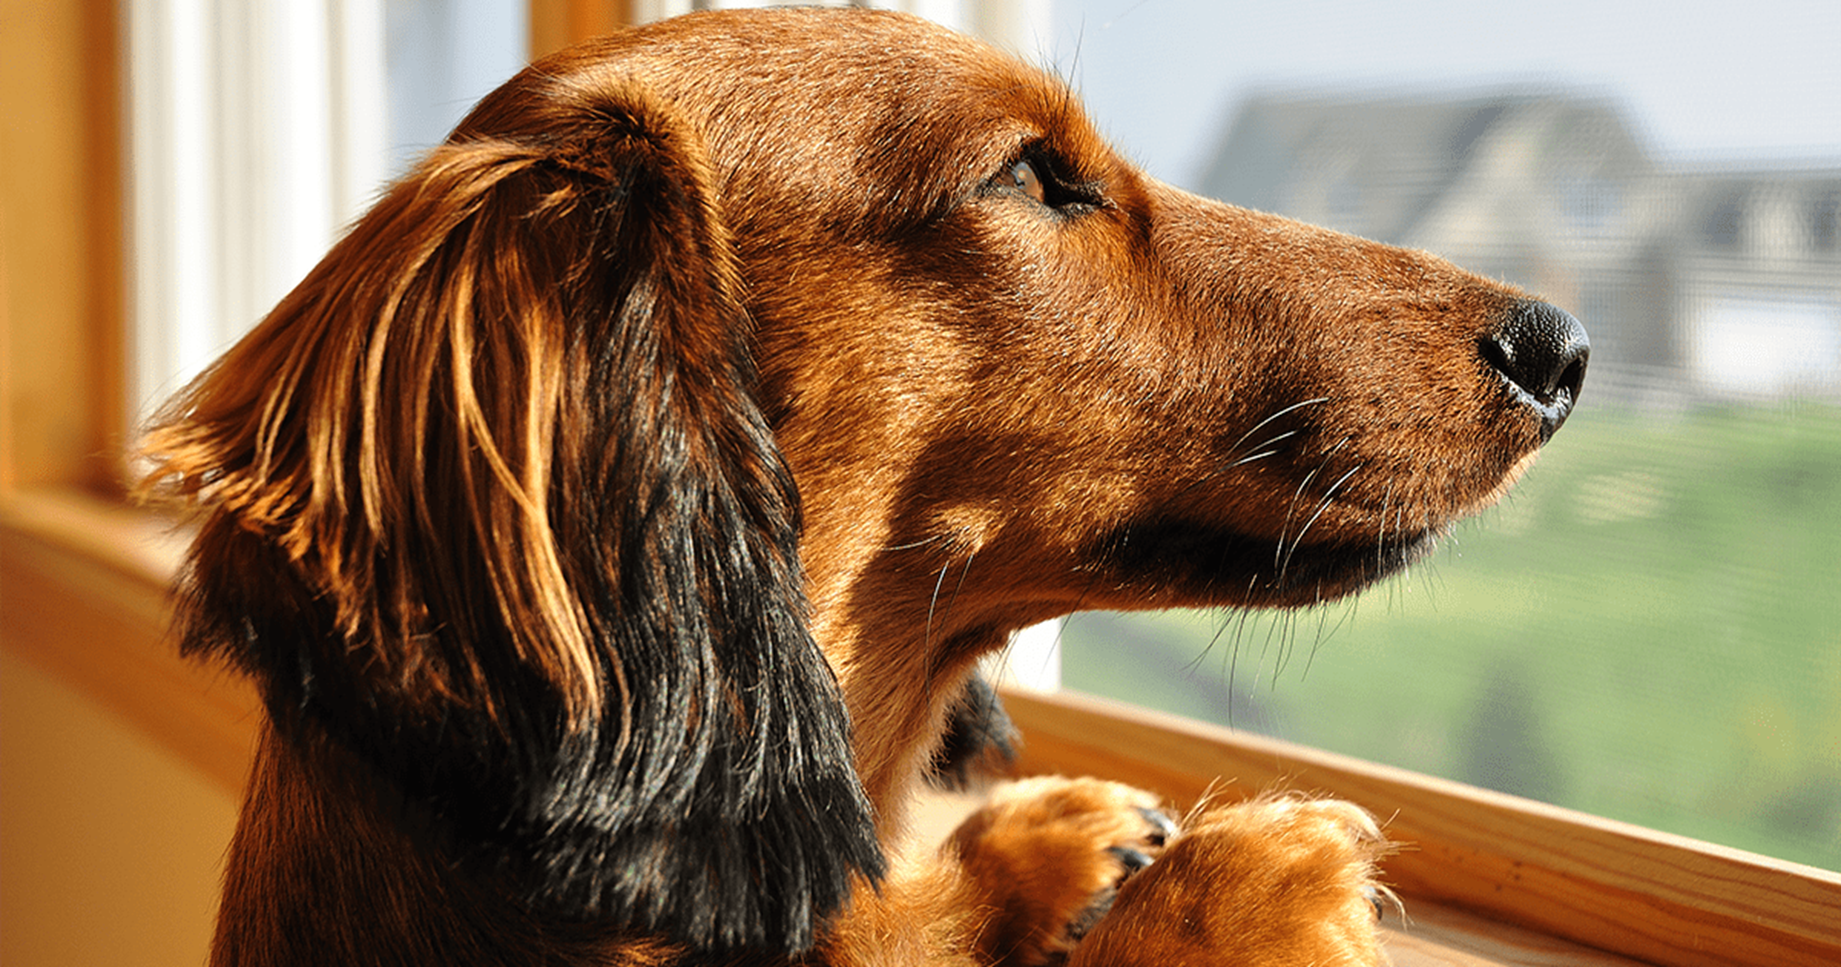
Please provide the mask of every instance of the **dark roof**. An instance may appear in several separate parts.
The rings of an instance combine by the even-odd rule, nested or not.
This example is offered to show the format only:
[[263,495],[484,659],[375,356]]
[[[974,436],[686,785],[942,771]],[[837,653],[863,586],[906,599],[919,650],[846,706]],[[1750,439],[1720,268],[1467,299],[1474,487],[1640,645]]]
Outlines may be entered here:
[[[1560,109],[1569,132],[1598,142],[1591,153],[1642,163],[1644,153],[1614,107],[1603,99],[1517,90],[1482,94],[1363,97],[1269,94],[1252,97],[1240,104],[1201,181],[1201,193],[1246,207],[1300,215],[1383,240],[1402,239],[1473,161],[1486,136],[1542,107]],[[1295,191],[1323,177],[1356,196],[1348,200],[1348,223],[1338,225],[1341,205],[1306,213],[1296,211]]]

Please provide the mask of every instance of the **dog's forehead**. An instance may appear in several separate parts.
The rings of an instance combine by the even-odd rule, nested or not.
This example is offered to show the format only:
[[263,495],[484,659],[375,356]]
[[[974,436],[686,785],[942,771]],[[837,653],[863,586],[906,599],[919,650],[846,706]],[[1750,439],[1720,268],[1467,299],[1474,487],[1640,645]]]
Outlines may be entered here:
[[725,93],[755,104],[779,95],[809,112],[885,101],[891,97],[912,97],[929,83],[935,96],[989,97],[1039,80],[1038,73],[988,45],[919,18],[899,13],[853,9],[800,8],[736,10],[693,14],[650,25],[615,39],[623,65],[662,87],[677,87],[680,97]]
[[987,177],[1024,142],[1054,138],[1068,155],[1109,153],[1082,115],[1077,100],[1058,79],[977,41],[908,15],[860,10],[805,9],[728,11],[678,18],[626,35],[609,54],[609,68],[629,73],[693,116],[716,163],[740,190],[760,192],[811,181],[847,179],[915,194],[914,204],[922,208]]

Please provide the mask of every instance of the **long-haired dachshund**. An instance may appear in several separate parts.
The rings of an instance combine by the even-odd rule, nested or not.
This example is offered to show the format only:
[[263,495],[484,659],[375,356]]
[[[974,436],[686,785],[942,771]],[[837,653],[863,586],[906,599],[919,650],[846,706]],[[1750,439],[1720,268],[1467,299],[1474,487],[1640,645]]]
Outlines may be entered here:
[[1144,964],[1363,964],[1377,961],[1373,864],[1386,847],[1373,822],[1352,805],[1282,797],[1197,810],[1178,831],[1147,794],[1100,780],[1038,779],[1004,788],[936,851],[903,849],[904,805],[926,778],[973,772],[1009,741],[999,708],[973,667],[1018,628],[1082,608],[1309,607],[1353,592],[1422,556],[1453,521],[1496,500],[1568,414],[1586,364],[1586,334],[1563,312],[1430,257],[1199,199],[1148,179],[1105,146],[1062,83],[971,41],[899,14],[811,10],[695,15],[598,41],[543,60],[485,98],[448,141],[394,186],[263,323],[172,403],[149,438],[150,486],[203,509],[179,606],[184,650],[225,660],[258,681],[270,718],[232,848],[213,959],[223,965]]

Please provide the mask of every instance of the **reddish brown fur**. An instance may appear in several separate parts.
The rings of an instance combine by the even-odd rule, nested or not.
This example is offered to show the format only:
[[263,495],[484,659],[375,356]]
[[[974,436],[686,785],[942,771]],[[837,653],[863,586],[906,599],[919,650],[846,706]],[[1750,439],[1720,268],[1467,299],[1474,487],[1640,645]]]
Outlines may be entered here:
[[[1078,609],[1310,605],[1355,591],[1420,553],[1453,521],[1496,500],[1543,441],[1543,428],[1476,348],[1527,297],[1430,257],[1207,201],[1147,179],[1104,144],[1063,84],[984,47],[905,17],[812,11],[692,16],[577,48],[541,63],[486,99],[446,146],[391,193],[259,330],[188,391],[150,440],[155,482],[211,509],[199,552],[206,564],[258,535],[304,577],[302,608],[331,607],[364,694],[405,696],[385,711],[419,721],[460,708],[497,722],[517,700],[499,681],[509,668],[553,692],[568,733],[630,732],[628,658],[602,644],[584,582],[619,585],[652,559],[580,559],[595,535],[575,511],[610,500],[599,473],[642,455],[600,456],[597,417],[652,420],[714,494],[736,493],[749,522],[783,518],[772,483],[783,458],[804,509],[797,550],[811,627],[854,723],[854,763],[895,870],[820,929],[810,961],[832,964],[1040,962],[1069,952],[1072,964],[1354,964],[1377,958],[1368,894],[1379,837],[1354,807],[1280,800],[1205,811],[1164,851],[1141,824],[1141,794],[1092,781],[1046,783],[980,814],[938,858],[902,851],[903,814],[971,664],[1018,628]],[[232,858],[218,962],[289,963],[290,930],[337,930],[356,904],[394,903],[377,929],[489,935],[493,949],[416,947],[427,959],[652,964],[697,954],[619,924],[555,923],[505,902],[499,881],[438,860],[339,748],[285,725],[267,740]],[[658,364],[612,384],[575,320],[600,306],[601,274],[624,273],[614,236],[659,260],[626,280],[658,306]],[[1162,854],[1078,946],[1062,930],[1118,877],[1115,846]],[[1075,205],[1043,205],[999,180],[1023,159],[1083,192]],[[503,621],[511,654],[431,645],[438,633]],[[777,453],[757,453],[726,421],[757,403]],[[770,539],[750,552],[767,575],[792,567]],[[731,691],[687,714],[692,731],[715,718]],[[606,230],[600,212],[664,199]],[[593,133],[606,104],[620,105],[620,134]]]
[[[1308,965],[1377,963],[1383,960],[1373,925],[1381,895],[1373,885],[1374,864],[1388,849],[1372,819],[1351,803],[1280,797],[1225,807],[1204,807],[1185,824],[1185,836],[1157,859],[1156,875],[1134,877],[1122,886],[1115,914],[1154,910],[1156,915],[1110,915],[1082,942],[1080,962],[1096,964],[1158,964],[1185,967],[1222,963]],[[1203,884],[1232,884],[1226,894],[1210,891]],[[1231,937],[1231,961],[1222,948]],[[1243,908],[1245,897],[1263,901]]]

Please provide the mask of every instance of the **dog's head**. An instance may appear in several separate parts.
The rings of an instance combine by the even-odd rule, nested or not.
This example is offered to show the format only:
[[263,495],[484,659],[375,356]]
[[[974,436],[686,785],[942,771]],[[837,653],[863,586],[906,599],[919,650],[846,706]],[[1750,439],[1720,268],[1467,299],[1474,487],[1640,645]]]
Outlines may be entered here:
[[[717,199],[735,242],[763,380],[758,394],[807,505],[805,554],[821,625],[905,627],[920,623],[1009,626],[1083,607],[1313,604],[1355,591],[1423,554],[1450,523],[1495,501],[1568,414],[1585,372],[1586,334],[1566,313],[1435,258],[1196,198],[1147,178],[1104,143],[1063,84],[978,44],[902,17],[836,15],[676,22],[624,57],[589,48],[561,74],[636,69],[704,135],[722,186]],[[518,130],[523,109],[511,99],[481,106],[479,129]],[[952,567],[958,616],[944,620],[926,579]],[[977,561],[961,585],[956,565]]]
[[1431,258],[1216,204],[1152,182],[1104,145],[1063,84],[991,50],[904,16],[823,10],[694,16],[562,53],[489,95],[450,140],[390,192],[256,331],[178,399],[152,438],[156,478],[209,508],[186,590],[187,646],[229,657],[261,680],[274,721],[288,740],[348,748],[428,822],[460,862],[501,877],[532,906],[569,917],[602,917],[703,944],[801,948],[815,923],[881,867],[871,811],[854,766],[844,697],[866,733],[854,763],[880,803],[892,793],[901,764],[930,747],[944,705],[928,686],[1023,624],[1084,607],[1309,604],[1353,591],[1419,556],[1453,520],[1494,500],[1565,417],[1585,366],[1584,335],[1575,321],[1518,293]]

